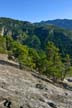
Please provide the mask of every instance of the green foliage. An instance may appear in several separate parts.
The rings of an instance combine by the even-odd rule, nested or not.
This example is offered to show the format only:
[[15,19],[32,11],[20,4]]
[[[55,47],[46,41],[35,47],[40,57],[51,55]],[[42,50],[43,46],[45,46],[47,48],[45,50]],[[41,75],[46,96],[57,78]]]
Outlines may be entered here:
[[36,69],[38,64],[39,58],[40,58],[36,50],[32,48],[29,48],[29,56],[32,60],[32,61],[35,65],[34,69],[35,68]]
[[6,53],[6,39],[4,37],[0,36],[0,53]]
[[13,41],[11,45],[11,50],[10,48],[8,55],[9,53],[9,57],[12,56],[14,56],[17,62],[19,62],[20,66],[20,68],[24,68],[24,66],[29,66],[27,67],[34,68],[35,67],[35,63],[33,61],[32,57],[29,56],[29,48],[25,45],[20,44],[19,42]]
[[32,48],[30,48],[25,45],[20,44],[19,42],[13,41],[12,41],[10,45],[12,46],[8,47],[12,49],[9,49],[9,57],[10,55],[15,57],[15,58],[19,63],[21,69],[25,68],[25,66],[29,67],[31,69],[35,69],[41,73],[42,74],[44,74],[51,78],[55,81],[57,81],[57,79],[63,80],[68,73],[70,73],[71,69],[72,69],[71,67],[69,55],[67,55],[65,59],[63,60],[65,61],[62,61],[62,57],[60,56],[59,49],[55,46],[53,42],[48,42],[48,44],[47,44],[45,52],[42,50],[40,50],[38,51]]
[[30,47],[32,48],[39,49],[41,44],[40,39],[35,35],[33,35],[29,37],[23,42],[26,44]]
[[[0,18],[0,24],[1,22],[0,29],[1,32],[2,28],[4,28],[4,32],[3,34],[4,36],[8,35],[12,37],[13,39],[18,41],[22,44],[27,45],[27,46],[32,48],[45,50],[46,45],[47,47],[48,41],[52,41],[60,50],[60,54],[61,53],[63,57],[67,54],[70,54],[68,55],[72,56],[72,31],[65,30],[54,26],[55,25],[50,25],[42,23],[34,24],[31,23],[26,21],[20,21],[7,18]],[[61,21],[60,22],[61,24]]]
[[7,50],[11,50],[12,46],[13,38],[10,36],[5,36],[6,42],[6,48]]
[[22,44],[26,44],[26,40],[27,40],[29,36],[24,32],[19,33],[21,32],[18,33],[21,34],[17,37],[17,41],[21,43]]
[[[4,29],[4,37],[0,36],[0,53],[6,53],[6,49],[8,51],[9,59],[12,55],[14,57],[17,62],[19,62],[20,66],[20,68],[24,68],[24,66],[26,66],[32,69],[36,69],[38,71],[42,74],[44,74],[51,78],[55,79],[53,80],[61,79],[63,80],[66,76],[70,74],[70,76],[72,72],[71,60],[70,60],[72,56],[72,31],[68,31],[63,29],[61,29],[52,25],[45,25],[33,24],[29,22],[24,22],[16,20],[2,18],[0,19],[1,25],[0,24],[0,29],[1,31],[3,27]],[[70,54],[69,55],[65,55],[68,54]],[[68,56],[70,55],[70,57]]]
[[52,60],[56,55],[57,54],[58,54],[59,49],[56,47],[55,46],[53,42],[48,42],[47,47],[46,45],[46,50],[47,58],[48,60]]
[[42,75],[44,73],[46,69],[46,64],[48,64],[44,62],[48,61],[46,59],[46,55],[44,51],[43,50],[39,50],[38,53],[39,57],[38,57],[36,65],[37,65],[37,69]]
[[53,44],[55,43],[49,42],[48,41],[48,45],[46,47],[47,61],[48,59],[47,63],[46,72],[45,73],[49,76],[53,77],[54,80],[57,80],[57,78],[61,78],[62,77],[63,69],[64,71],[64,66],[62,62],[61,57],[59,53],[59,49]]
[[70,56],[67,54],[65,58],[64,64],[65,68],[62,78],[63,80],[68,74],[69,76],[72,72],[72,68],[71,63]]

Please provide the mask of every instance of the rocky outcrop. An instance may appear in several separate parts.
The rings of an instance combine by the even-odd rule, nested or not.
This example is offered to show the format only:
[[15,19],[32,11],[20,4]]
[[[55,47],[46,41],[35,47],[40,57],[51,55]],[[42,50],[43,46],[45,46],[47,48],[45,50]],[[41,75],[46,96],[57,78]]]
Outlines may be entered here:
[[0,35],[3,36],[7,35],[8,36],[12,36],[13,32],[12,34],[12,30],[10,30],[10,29],[3,26],[3,27],[0,28]]
[[[33,72],[29,71],[29,72],[25,70],[26,71],[19,70],[17,66],[15,68],[14,64],[17,65],[17,64],[11,61],[7,60],[7,56],[3,55],[0,56],[0,61],[4,61],[2,62],[0,62],[0,108],[72,108],[72,91],[67,90],[60,87],[56,86],[49,82],[47,81],[49,80],[40,79],[40,77],[35,77],[33,76]],[[9,63],[14,65],[10,66],[12,65],[9,65]],[[7,63],[8,61],[8,65]]]
[[5,30],[4,26],[3,28],[2,26],[1,35],[2,36],[4,36]]

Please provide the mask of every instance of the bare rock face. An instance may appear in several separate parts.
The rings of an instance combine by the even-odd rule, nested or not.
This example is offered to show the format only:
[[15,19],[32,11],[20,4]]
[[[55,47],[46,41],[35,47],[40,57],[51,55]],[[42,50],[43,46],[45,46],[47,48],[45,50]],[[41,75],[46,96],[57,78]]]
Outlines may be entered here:
[[[18,68],[18,64],[11,61],[7,60],[7,56],[5,55],[0,55],[0,108],[72,108],[72,91],[67,90],[59,87],[55,86],[49,82],[43,80],[39,77],[37,77],[33,76],[33,72],[29,72],[25,70],[23,71]],[[37,74],[36,72],[35,74]]]
[[12,36],[12,30],[11,30],[8,28],[4,26],[3,25],[0,29],[0,35],[2,36],[7,35]]
[[3,36],[4,36],[5,28],[3,26],[0,32],[0,35]]

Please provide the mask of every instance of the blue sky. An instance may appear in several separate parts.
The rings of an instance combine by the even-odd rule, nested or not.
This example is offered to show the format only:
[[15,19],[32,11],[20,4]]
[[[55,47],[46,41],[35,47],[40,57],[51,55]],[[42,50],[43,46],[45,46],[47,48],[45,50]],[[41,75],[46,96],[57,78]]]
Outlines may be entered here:
[[72,19],[72,0],[0,0],[0,17],[6,17],[13,18],[21,20],[25,20],[33,22],[35,22],[43,20],[58,19]]

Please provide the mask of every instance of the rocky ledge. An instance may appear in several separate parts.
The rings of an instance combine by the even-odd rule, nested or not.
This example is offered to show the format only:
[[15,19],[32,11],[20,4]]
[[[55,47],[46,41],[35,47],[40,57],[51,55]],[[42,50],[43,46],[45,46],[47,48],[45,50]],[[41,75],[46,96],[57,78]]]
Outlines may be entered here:
[[61,87],[56,86],[54,85],[46,79],[45,81],[41,76],[40,77],[36,77],[37,73],[29,71],[24,70],[24,71],[18,69],[18,64],[14,63],[15,62],[8,61],[5,55],[1,55],[0,58],[0,108],[72,108],[72,91],[65,89]]

